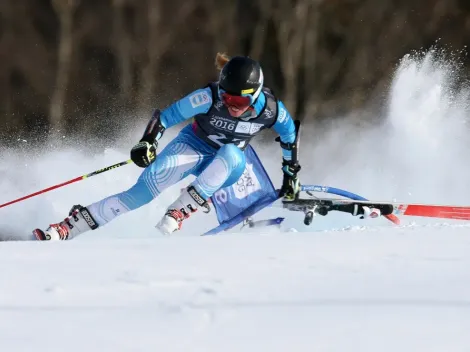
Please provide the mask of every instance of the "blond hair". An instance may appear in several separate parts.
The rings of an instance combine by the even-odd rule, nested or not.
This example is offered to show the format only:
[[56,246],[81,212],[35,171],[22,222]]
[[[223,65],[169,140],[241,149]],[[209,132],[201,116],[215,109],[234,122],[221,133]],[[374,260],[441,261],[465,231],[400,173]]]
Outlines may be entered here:
[[220,71],[230,59],[230,57],[225,53],[218,52],[216,55],[215,61],[215,65],[218,70]]

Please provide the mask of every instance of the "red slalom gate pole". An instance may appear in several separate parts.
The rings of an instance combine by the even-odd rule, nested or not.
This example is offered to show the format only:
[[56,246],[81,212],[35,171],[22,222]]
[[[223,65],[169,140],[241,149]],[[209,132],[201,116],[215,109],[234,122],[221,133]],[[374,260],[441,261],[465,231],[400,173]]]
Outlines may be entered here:
[[128,160],[97,170],[85,175],[80,176],[65,182],[52,186],[36,192],[14,200],[8,202],[0,205],[0,209],[1,208],[14,204],[33,197],[50,191],[71,184],[97,175],[111,170],[128,164],[132,163],[132,160]]

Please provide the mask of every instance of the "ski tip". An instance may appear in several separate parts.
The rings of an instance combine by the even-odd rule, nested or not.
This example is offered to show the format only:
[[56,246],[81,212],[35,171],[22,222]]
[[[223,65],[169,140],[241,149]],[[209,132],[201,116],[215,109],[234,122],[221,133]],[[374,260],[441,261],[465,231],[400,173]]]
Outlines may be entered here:
[[390,215],[385,215],[386,218],[390,221],[397,225],[400,225],[400,220],[397,216],[393,214],[388,214]]

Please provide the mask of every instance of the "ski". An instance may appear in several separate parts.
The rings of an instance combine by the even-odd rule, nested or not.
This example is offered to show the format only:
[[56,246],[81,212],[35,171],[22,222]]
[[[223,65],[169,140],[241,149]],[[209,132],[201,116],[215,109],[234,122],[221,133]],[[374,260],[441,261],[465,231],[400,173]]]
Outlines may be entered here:
[[333,210],[340,210],[339,206],[344,205],[366,205],[380,209],[384,215],[392,214],[397,215],[437,218],[465,220],[470,220],[470,206],[437,205],[429,204],[422,204],[391,202],[385,202],[354,200],[317,198],[315,199],[299,199],[293,202],[283,202],[283,207],[289,210],[296,211],[310,212],[314,210],[318,214],[323,215],[322,212]]
[[[369,200],[357,194],[338,188],[329,186],[321,185],[309,184],[311,185],[301,185],[301,191],[305,192],[311,196],[313,196],[312,192],[316,192],[332,194],[347,198],[352,200],[365,201]],[[383,215],[386,219],[397,225],[400,225],[400,219],[394,214]]]

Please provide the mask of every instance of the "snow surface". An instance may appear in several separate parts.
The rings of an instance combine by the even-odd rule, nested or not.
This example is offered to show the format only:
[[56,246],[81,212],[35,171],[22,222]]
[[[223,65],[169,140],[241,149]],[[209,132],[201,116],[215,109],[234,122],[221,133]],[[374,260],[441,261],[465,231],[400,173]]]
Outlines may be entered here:
[[[285,212],[275,207],[263,210],[256,218],[287,216],[282,228],[202,237],[197,235],[217,225],[214,215],[198,214],[185,222],[183,232],[171,237],[162,237],[154,228],[165,209],[190,178],[165,192],[151,204],[119,218],[104,227],[66,243],[0,242],[0,351],[398,351],[470,351],[470,222],[402,217],[403,226],[397,227],[384,219],[360,220],[347,214],[335,214],[316,218],[310,228],[302,224],[302,214]],[[467,158],[470,142],[467,117],[470,113],[468,84],[462,84],[458,63],[444,60],[441,53],[431,51],[420,56],[407,56],[400,62],[382,111],[374,124],[359,114],[324,125],[305,126],[301,146],[302,182],[339,187],[371,199],[468,205],[470,171]],[[68,148],[39,150],[28,148],[28,142],[18,138],[18,145],[0,152],[0,204],[128,158],[128,149],[141,135],[143,125],[125,133],[121,144],[92,155],[85,140],[78,150],[72,143]],[[8,207],[0,209],[0,239],[25,239],[34,227],[45,227],[64,218],[73,204],[86,204],[132,186],[141,171],[138,167],[129,165]],[[281,178],[279,145],[265,145],[257,150],[277,187]],[[168,130],[162,142],[168,141],[176,131]]]
[[63,243],[5,242],[0,247],[0,349],[4,351],[342,351],[468,351],[470,344],[470,244],[469,227],[440,226],[410,227],[397,229],[359,228],[342,231],[276,234],[234,234],[219,236],[104,240],[90,237]]

